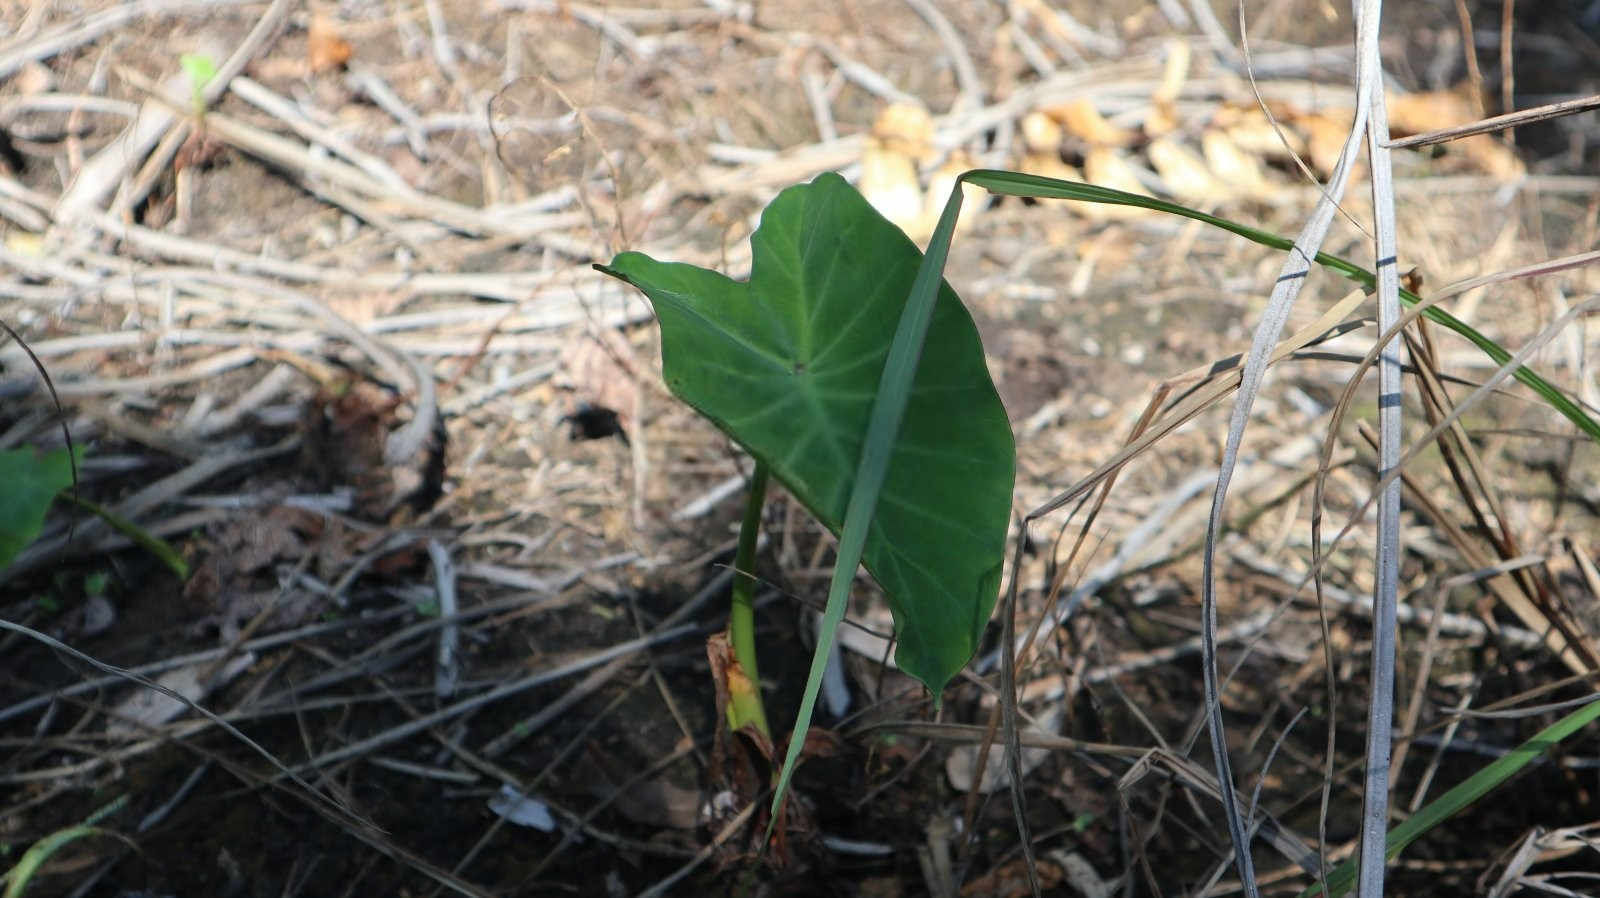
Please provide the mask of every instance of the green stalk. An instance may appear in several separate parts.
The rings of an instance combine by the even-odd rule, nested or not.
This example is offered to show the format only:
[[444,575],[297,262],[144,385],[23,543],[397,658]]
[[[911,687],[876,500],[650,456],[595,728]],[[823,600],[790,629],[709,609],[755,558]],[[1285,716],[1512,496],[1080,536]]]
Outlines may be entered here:
[[761,696],[755,637],[754,596],[756,581],[754,574],[758,537],[769,472],[767,465],[758,460],[751,480],[737,549],[728,630],[735,657],[751,687],[748,691],[730,687],[728,718],[730,728],[736,730],[747,724],[755,726],[769,741],[771,736]]
[[165,565],[181,580],[187,580],[191,571],[188,564],[174,548],[163,540],[101,505],[73,494],[63,494],[63,498],[98,516],[108,525],[153,555]]

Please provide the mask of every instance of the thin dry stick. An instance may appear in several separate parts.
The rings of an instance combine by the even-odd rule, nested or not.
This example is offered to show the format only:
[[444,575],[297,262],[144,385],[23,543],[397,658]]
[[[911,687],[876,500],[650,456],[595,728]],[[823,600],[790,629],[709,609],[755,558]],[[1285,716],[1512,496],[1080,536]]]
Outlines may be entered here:
[[[243,652],[261,652],[287,644],[357,627],[380,623],[413,612],[407,606],[373,613],[370,617],[354,618],[328,623],[320,623],[290,630],[246,642],[238,648]],[[57,701],[107,688],[125,680],[119,674],[81,681],[54,691],[30,697],[0,710],[0,723]],[[231,648],[225,646],[156,661],[130,669],[131,673],[142,676],[155,676],[174,669],[215,660],[228,653]]]
[[376,735],[324,753],[297,766],[294,770],[304,771],[317,770],[370,752],[384,745],[391,744],[444,721],[535,687],[646,649],[700,631],[697,625],[684,625],[615,645],[608,649],[593,653],[577,661],[515,680],[471,698],[462,700]]
[[[500,735],[486,743],[480,753],[491,758],[498,757],[517,744],[536,733],[571,707],[586,698],[632,661],[631,657],[622,657],[595,671],[554,701],[519,721]],[[657,630],[673,626],[699,609],[705,602],[725,589],[734,574],[731,568],[720,572],[688,601],[683,603],[658,624]]]
[[[1501,96],[1501,109],[1510,110],[1515,108],[1514,94],[1513,35],[1515,0],[1502,0],[1500,32]],[[1507,135],[1508,143],[1515,144],[1515,137],[1513,133]]]
[[[0,81],[8,78],[29,62],[45,60],[76,47],[93,42],[104,35],[143,19],[160,18],[178,15],[191,11],[215,13],[218,9],[238,5],[249,5],[256,0],[143,0],[116,6],[78,20],[71,20],[0,54]],[[33,7],[34,12],[49,10],[51,4],[40,4]]]
[[[210,81],[200,87],[201,108],[213,107],[229,87],[230,83],[278,33],[294,3],[290,0],[274,0],[242,42],[218,67]],[[147,196],[159,174],[167,168],[193,128],[193,122],[187,118],[176,121],[155,151],[148,157],[140,177],[131,185],[125,182],[114,199],[109,210],[116,218],[131,218],[130,210]]]
[[[532,779],[525,781],[517,791],[518,800],[532,795],[546,779],[562,766],[573,753],[586,744],[589,734],[619,706],[648,681],[650,675],[645,673],[619,692],[602,707],[590,714],[581,728]],[[481,852],[509,821],[509,815],[497,814],[495,818],[469,850],[464,854],[452,868],[452,872],[459,875]],[[596,673],[614,667],[616,661]]]
[[1554,103],[1500,115],[1461,125],[1440,129],[1390,141],[1387,146],[1392,149],[1429,146],[1470,136],[1503,130],[1600,108],[1600,93],[1581,98]]
[[1438,768],[1442,762],[1446,752],[1464,718],[1459,714],[1467,709],[1481,684],[1481,679],[1475,679],[1470,688],[1463,693],[1455,709],[1456,713],[1449,718],[1437,750],[1422,774],[1407,809],[1413,814],[1422,806]]
[[984,93],[981,79],[959,33],[933,2],[929,0],[906,0],[907,4],[928,23],[949,53],[960,89],[957,107],[977,108],[982,106]]
[[[1380,489],[1403,474],[1405,465],[1418,453],[1431,444],[1467,410],[1473,407],[1522,366],[1527,358],[1540,349],[1575,318],[1600,305],[1600,297],[1592,297],[1568,311],[1545,328],[1532,340],[1520,349],[1487,380],[1431,429],[1402,456],[1398,463],[1385,472],[1378,483]],[[1313,577],[1319,576],[1330,556],[1320,551],[1320,507],[1313,506]],[[1377,498],[1375,492],[1367,498],[1335,537],[1330,546],[1341,542]],[[1438,297],[1429,297],[1410,309],[1390,331],[1397,332],[1438,301]],[[1561,658],[1569,664],[1582,664],[1562,649],[1563,642],[1552,647]],[[1340,402],[1347,405],[1355,387],[1353,381]],[[1362,362],[1363,368],[1370,366],[1376,357],[1376,348]],[[1546,639],[1559,637],[1554,631],[1546,631]],[[1522,596],[1508,591],[1504,596]],[[1440,522],[1448,525],[1448,520],[1441,517]],[[1513,611],[1518,607],[1511,598]],[[1330,442],[1334,433],[1330,430]]]
[[[1483,621],[1469,615],[1444,612],[1440,622],[1441,632],[1450,636],[1466,638],[1476,645],[1495,639],[1508,645],[1526,648],[1537,647],[1542,643],[1537,633],[1512,625],[1497,626],[1492,633]],[[1233,549],[1232,560],[1255,572],[1282,582],[1282,586],[1274,584],[1268,586],[1290,598],[1295,598],[1302,590],[1310,571],[1295,571],[1274,564],[1245,545]],[[1371,612],[1371,597],[1324,584],[1324,591],[1327,598],[1369,616]],[[1433,619],[1429,612],[1408,604],[1402,604],[1397,607],[1399,621],[1425,627],[1431,626]]]
[[671,874],[644,891],[640,892],[638,898],[660,898],[668,893],[671,888],[712,857],[722,844],[745,827],[757,808],[765,805],[765,801],[758,797],[733,818],[689,861]]
[[600,812],[647,780],[690,754],[696,746],[691,739],[642,769],[622,783],[617,785],[603,798],[590,807],[578,821],[576,826],[564,833],[562,838],[534,867],[524,878],[525,883],[535,879],[556,860],[577,837],[579,829],[587,827]]
[[[1412,688],[1404,714],[1404,724],[1394,750],[1391,762],[1395,769],[1402,769],[1412,741],[1415,737],[1425,699],[1428,684],[1438,647],[1438,640],[1445,600],[1451,590],[1442,586],[1434,588],[1435,594],[1431,621],[1426,634],[1418,670],[1413,680]],[[1396,782],[1391,784],[1391,790],[1398,790]]]
[[[1518,557],[1523,554],[1519,541],[1511,529],[1511,520],[1463,426],[1458,422],[1450,428],[1451,440],[1439,440],[1441,455],[1480,532],[1486,535],[1502,559]],[[1437,423],[1438,416],[1449,408],[1449,398],[1438,378],[1430,334],[1423,321],[1420,341],[1406,334],[1414,358],[1421,354],[1416,369],[1420,372],[1424,405],[1430,424]],[[1532,572],[1522,571],[1515,575],[1516,582],[1526,597],[1550,613],[1556,606],[1553,589]],[[1489,511],[1486,516],[1477,499],[1480,494]]]
[[311,797],[337,815],[336,819],[348,820],[363,826],[377,828],[354,810],[337,802],[313,787],[294,771],[284,765],[277,757],[215,713],[167,687],[136,673],[101,661],[30,628],[0,618],[0,628],[28,637],[52,649],[121,679],[136,683],[180,703],[204,717],[265,759],[277,770],[302,788]]
[[[1592,647],[1579,638],[1577,626],[1556,609],[1543,609],[1497,576],[1487,582],[1488,591],[1533,631],[1541,635],[1543,644],[1570,669],[1580,674],[1599,669]],[[1413,504],[1439,527],[1471,566],[1476,569],[1494,568],[1493,562],[1463,530],[1433,502],[1431,495],[1408,473],[1402,472],[1400,478],[1404,486],[1409,490]],[[1373,436],[1362,421],[1357,430],[1370,444]],[[1506,573],[1515,574],[1517,569],[1511,568]]]
[[1466,0],[1455,0],[1455,4],[1460,32],[1461,46],[1465,63],[1468,83],[1471,91],[1471,104],[1480,117],[1483,111],[1483,80],[1477,57],[1475,38],[1470,13]]
[[248,77],[238,76],[229,85],[230,92],[284,123],[309,142],[324,147],[347,160],[379,181],[400,190],[411,190],[410,185],[382,159],[360,149],[332,129],[320,125],[289,100]]
[[[1365,898],[1382,898],[1385,867],[1385,840],[1390,808],[1397,642],[1397,612],[1401,541],[1400,515],[1402,484],[1391,480],[1378,499],[1374,583],[1374,603],[1362,818],[1362,840],[1358,870],[1358,893]],[[1358,64],[1364,73],[1371,106],[1366,130],[1373,211],[1378,326],[1387,333],[1394,321],[1400,317],[1399,279],[1391,149],[1385,146],[1390,134],[1378,48],[1363,43],[1365,51]],[[1402,375],[1406,360],[1405,345],[1396,333],[1379,341],[1378,448],[1380,470],[1388,470],[1399,460],[1402,429]],[[1356,0],[1357,29],[1378,31],[1379,0]]]

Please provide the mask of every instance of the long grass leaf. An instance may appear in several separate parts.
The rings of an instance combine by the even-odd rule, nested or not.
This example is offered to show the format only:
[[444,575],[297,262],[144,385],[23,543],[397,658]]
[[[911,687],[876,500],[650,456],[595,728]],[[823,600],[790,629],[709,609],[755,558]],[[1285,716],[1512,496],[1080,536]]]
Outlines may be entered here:
[[79,825],[60,830],[41,839],[29,848],[8,874],[9,883],[4,894],[6,898],[21,898],[38,870],[50,857],[73,841],[95,835],[110,835],[109,831],[90,826]]
[[[1424,807],[1389,832],[1386,841],[1385,859],[1393,860],[1411,843],[1467,807],[1588,724],[1600,717],[1600,696],[1593,701],[1574,711],[1500,758],[1489,764]],[[1336,898],[1348,891],[1356,877],[1356,858],[1351,858],[1335,869],[1327,878],[1329,894]],[[1314,898],[1322,894],[1322,884],[1316,883],[1301,892],[1299,898]]]
[[[975,170],[964,176],[968,182],[997,194],[1033,198],[1047,198],[1133,206],[1164,212],[1207,223],[1262,245],[1281,250],[1292,249],[1293,241],[1274,233],[1167,201],[1088,184],[1000,170]],[[1600,423],[1563,392],[1530,368],[1522,365],[1513,376],[1532,389],[1549,405],[1571,421],[1593,440],[1600,444]],[[1503,364],[1512,357],[1510,351],[1444,310],[1434,306],[1425,312],[1426,317],[1468,340],[1498,364]],[[1369,289],[1376,289],[1377,279],[1374,273],[1344,258],[1319,251],[1314,258],[1317,263]],[[1399,291],[1400,301],[1409,307],[1421,301],[1416,294],[1402,287]]]
[[832,644],[847,607],[850,586],[860,565],[869,526],[887,473],[892,450],[901,425],[942,279],[942,274],[964,195],[958,180],[943,211],[918,270],[886,359],[839,539],[829,593],[804,691],[774,793],[769,838],[793,775],[815,707]]

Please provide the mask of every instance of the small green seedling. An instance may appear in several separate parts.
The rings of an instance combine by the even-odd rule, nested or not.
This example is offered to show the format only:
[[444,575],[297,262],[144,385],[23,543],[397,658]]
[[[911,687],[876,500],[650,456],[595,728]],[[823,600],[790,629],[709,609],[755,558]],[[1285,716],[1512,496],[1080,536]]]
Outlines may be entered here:
[[12,867],[0,876],[0,883],[6,887],[2,898],[21,898],[37,873],[51,857],[72,842],[91,836],[108,836],[123,842],[134,849],[138,847],[119,833],[94,825],[127,806],[128,797],[123,795],[94,812],[84,823],[53,832],[32,845]]
[[208,54],[182,54],[179,59],[180,65],[189,76],[191,87],[191,97],[192,111],[197,118],[203,118],[207,110],[207,103],[205,97],[205,88],[217,75],[216,65]]

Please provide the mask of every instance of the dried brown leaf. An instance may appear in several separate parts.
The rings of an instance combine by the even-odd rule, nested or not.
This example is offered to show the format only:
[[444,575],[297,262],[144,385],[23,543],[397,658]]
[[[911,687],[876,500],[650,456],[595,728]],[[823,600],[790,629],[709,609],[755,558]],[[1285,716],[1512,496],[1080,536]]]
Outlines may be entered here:
[[1132,146],[1140,137],[1136,132],[1115,126],[1105,119],[1091,99],[1081,98],[1074,101],[1045,109],[1045,114],[1061,123],[1067,133],[1082,140],[1092,148]]
[[341,36],[338,27],[331,18],[323,15],[317,15],[312,18],[307,35],[307,58],[311,72],[317,74],[343,67],[353,56],[353,46]]

